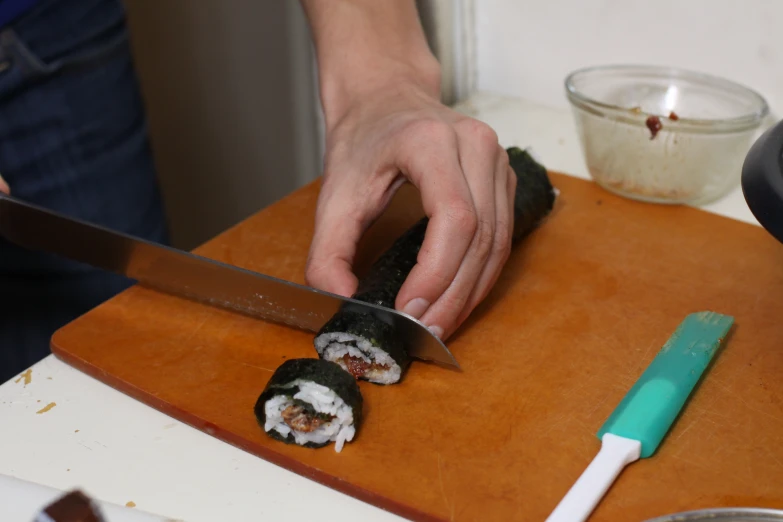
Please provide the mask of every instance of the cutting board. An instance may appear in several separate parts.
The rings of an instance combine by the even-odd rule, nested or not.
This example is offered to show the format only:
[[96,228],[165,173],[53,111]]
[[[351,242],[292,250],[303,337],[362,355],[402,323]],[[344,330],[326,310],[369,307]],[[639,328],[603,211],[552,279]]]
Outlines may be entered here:
[[[448,343],[463,368],[459,372],[416,361],[402,385],[383,387],[361,382],[366,419],[356,439],[337,454],[331,446],[318,450],[285,445],[266,436],[255,420],[252,406],[276,367],[289,358],[316,357],[310,334],[134,287],[57,331],[52,340],[53,352],[66,362],[143,402],[257,456],[370,503],[415,520],[544,520],[598,451],[597,430],[686,314],[704,309],[735,316],[736,327],[657,454],[626,469],[594,513],[593,521],[637,521],[681,510],[726,506],[783,507],[783,247],[761,228],[686,207],[644,204],[612,196],[590,182],[553,172],[552,179],[561,192],[552,217],[515,249],[492,293]],[[319,185],[316,181],[197,248],[199,255],[302,283]],[[405,186],[360,245],[358,271],[422,214],[415,190]]]

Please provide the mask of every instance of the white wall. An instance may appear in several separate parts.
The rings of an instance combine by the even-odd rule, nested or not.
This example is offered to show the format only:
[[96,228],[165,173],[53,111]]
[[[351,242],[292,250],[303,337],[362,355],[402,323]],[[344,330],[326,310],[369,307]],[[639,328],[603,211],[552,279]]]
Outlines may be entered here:
[[722,76],[754,88],[767,98],[773,113],[783,114],[783,0],[547,0],[476,0],[477,89],[525,98],[548,105],[567,107],[563,86],[564,77],[572,70],[586,66],[607,63],[649,63],[684,67]]

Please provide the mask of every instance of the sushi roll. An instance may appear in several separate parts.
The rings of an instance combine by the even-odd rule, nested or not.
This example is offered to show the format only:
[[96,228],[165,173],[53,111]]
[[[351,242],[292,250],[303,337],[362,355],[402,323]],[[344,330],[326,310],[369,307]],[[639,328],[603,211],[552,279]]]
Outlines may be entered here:
[[313,448],[321,448],[334,441],[337,453],[342,450],[344,443],[352,440],[361,423],[363,400],[356,380],[336,363],[322,359],[293,359],[285,362],[275,371],[255,404],[254,411],[258,422],[269,436],[282,442]]
[[512,244],[516,244],[536,229],[552,210],[558,193],[551,183],[546,168],[535,160],[528,151],[515,147],[507,148],[509,163],[517,178],[517,182],[514,201],[514,227],[512,235]]
[[[344,307],[333,316],[314,337],[314,346],[320,358],[335,362],[356,378],[369,381],[376,384],[394,384],[400,382],[406,373],[411,361],[400,335],[393,327],[374,315],[355,311]],[[392,246],[382,254],[359,283],[353,299],[393,309],[398,292],[415,264],[424,239],[429,219],[425,217],[416,223],[394,242]],[[514,203],[514,226],[512,242],[517,243],[535,229],[552,210],[557,193],[549,179],[546,168],[535,160],[528,152],[517,147],[507,148],[510,164],[517,177],[517,182]]]
[[411,362],[394,327],[372,315],[353,311],[342,311],[334,316],[321,330],[315,341],[316,350],[323,359],[335,362],[355,378],[372,382],[376,384],[390,384],[399,382]]

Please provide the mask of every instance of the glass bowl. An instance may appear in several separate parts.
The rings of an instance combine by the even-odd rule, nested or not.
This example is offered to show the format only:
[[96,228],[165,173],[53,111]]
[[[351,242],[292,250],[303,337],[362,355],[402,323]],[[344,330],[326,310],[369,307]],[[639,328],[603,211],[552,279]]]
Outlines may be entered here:
[[720,522],[783,522],[783,511],[773,509],[755,508],[716,508],[712,509],[696,510],[669,515],[648,520],[645,522],[695,522],[699,521]]
[[742,162],[770,109],[765,99],[753,90],[728,80],[701,73],[669,67],[634,65],[610,65],[580,69],[568,75],[565,81],[566,93],[572,108],[583,154],[592,179],[607,190],[634,199],[658,203],[703,204],[720,198],[739,184]]

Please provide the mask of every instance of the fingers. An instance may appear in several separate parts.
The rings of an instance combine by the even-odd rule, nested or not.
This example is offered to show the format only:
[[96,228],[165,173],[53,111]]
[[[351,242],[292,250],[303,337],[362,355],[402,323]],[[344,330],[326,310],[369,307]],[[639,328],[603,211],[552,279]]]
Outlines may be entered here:
[[493,131],[481,126],[480,122],[471,121],[472,128],[468,128],[459,133],[459,153],[464,174],[470,189],[475,208],[477,225],[470,246],[452,283],[421,319],[426,325],[430,325],[434,333],[447,336],[456,328],[460,317],[474,306],[470,302],[470,297],[474,290],[482,272],[489,261],[496,230],[496,204],[495,173],[497,161],[497,138]]
[[8,185],[1,175],[0,176],[0,192],[2,192],[6,194],[10,194],[10,189]]
[[477,226],[477,219],[470,187],[464,175],[456,152],[458,148],[457,136],[449,126],[436,124],[421,131],[426,135],[419,137],[415,131],[400,155],[404,158],[403,165],[411,181],[419,188],[425,212],[430,218],[425,237],[418,255],[417,261],[397,295],[396,308],[417,318],[421,318],[424,314],[443,294],[454,280],[472,243]]
[[[505,260],[505,240],[508,236],[507,157],[498,144],[497,135],[487,126],[475,120],[465,120],[455,125],[458,147],[443,153],[443,157],[458,157],[462,173],[470,192],[469,197],[473,207],[471,216],[464,210],[467,205],[464,200],[456,201],[445,198],[441,189],[425,195],[428,185],[423,186],[422,197],[432,197],[434,209],[425,239],[435,246],[431,249],[422,248],[418,263],[411,272],[398,296],[398,307],[417,317],[437,335],[446,338],[486,294]],[[448,214],[458,207],[464,214],[458,221]],[[445,252],[450,262],[439,264],[434,260]],[[496,239],[498,224],[503,228]],[[501,150],[506,159],[504,164],[500,154]],[[418,316],[410,311],[422,313]],[[467,249],[464,242],[468,238]]]
[[348,297],[355,292],[357,281],[352,269],[356,246],[363,231],[360,218],[357,214],[349,212],[344,205],[331,203],[332,199],[326,199],[319,203],[314,234],[306,266],[305,275],[306,284],[318,289]]
[[305,271],[305,279],[307,284],[315,288],[348,297],[356,291],[358,280],[352,271],[358,242],[371,223],[382,213],[392,196],[405,180],[392,171],[370,180],[365,176],[351,174],[344,162],[329,167],[319,198],[316,214],[314,235],[311,244]]
[[419,319],[441,338],[446,339],[486,296],[496,281],[508,257],[513,226],[513,201],[516,179],[508,164],[508,157],[491,128],[476,120],[465,118],[448,122],[429,117],[397,127],[393,136],[380,140],[369,139],[362,147],[351,146],[347,149],[350,154],[332,154],[316,211],[316,224],[305,275],[308,285],[348,297],[355,292],[358,281],[352,270],[357,244],[369,225],[381,214],[399,185],[394,179],[402,172],[419,189],[425,212],[430,219],[415,265],[408,275],[397,296],[394,307]]
[[508,163],[508,157],[505,151],[501,149],[498,158],[495,174],[496,220],[495,234],[491,253],[468,300],[467,304],[456,321],[459,326],[468,316],[486,297],[495,285],[510,254],[514,224],[513,219],[513,207],[517,178]]
[[305,282],[312,287],[347,297],[354,293],[358,282],[352,268],[358,242],[372,216],[368,215],[367,208],[364,203],[367,199],[361,192],[357,183],[351,183],[351,175],[325,176],[316,211],[315,227],[305,271]]

